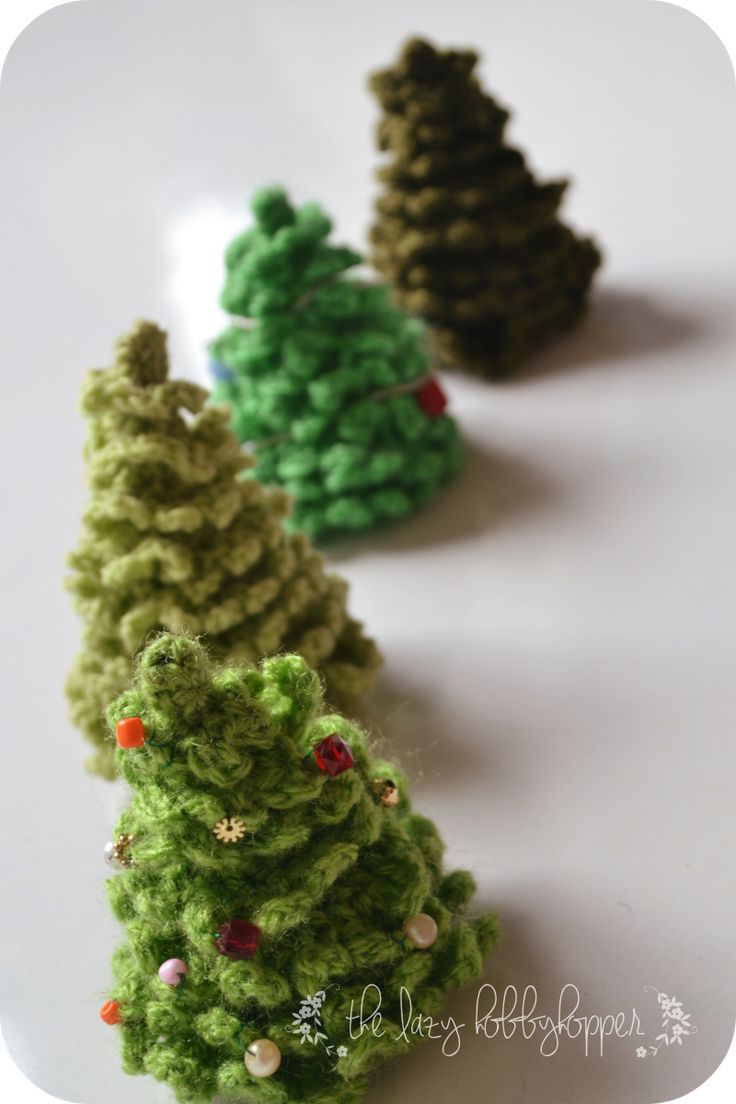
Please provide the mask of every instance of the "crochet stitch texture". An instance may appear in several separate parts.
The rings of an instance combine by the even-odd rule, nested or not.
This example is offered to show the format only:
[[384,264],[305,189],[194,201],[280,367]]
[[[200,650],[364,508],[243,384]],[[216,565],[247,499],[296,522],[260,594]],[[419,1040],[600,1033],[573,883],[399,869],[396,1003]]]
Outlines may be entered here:
[[381,658],[376,648],[346,611],[346,582],[326,572],[323,560],[304,535],[285,533],[283,521],[289,507],[287,495],[243,477],[251,465],[228,426],[226,410],[206,405],[207,391],[185,380],[169,380],[165,333],[151,322],[141,322],[118,342],[114,366],[88,373],[82,391],[82,407],[90,426],[84,455],[91,498],[84,515],[82,539],[69,561],[74,573],[68,581],[84,621],[83,645],[66,685],[73,720],[97,749],[88,767],[107,777],[114,776],[114,748],[104,722],[104,712],[111,699],[129,684],[132,659],[152,632],[166,628],[205,635],[216,656],[252,660],[282,650],[299,652],[326,677],[328,700],[345,705],[371,685]]
[[217,377],[212,397],[231,406],[234,430],[241,441],[253,443],[256,463],[252,473],[264,483],[281,484],[295,499],[292,526],[323,539],[378,526],[404,517],[429,500],[441,485],[458,471],[462,458],[457,424],[445,413],[423,409],[418,386],[430,371],[421,323],[407,318],[391,303],[388,288],[345,275],[362,260],[352,249],[328,243],[331,221],[317,205],[307,204],[295,210],[281,187],[274,187],[257,192],[252,203],[256,223],[229,246],[226,256],[227,277],[220,303],[230,314],[250,320],[250,328],[231,324],[212,345]]
[[[260,1104],[351,1104],[361,1099],[374,1066],[408,1049],[417,1038],[399,1039],[399,992],[405,986],[417,1011],[436,1015],[447,991],[480,973],[484,953],[498,936],[495,916],[463,917],[475,883],[466,871],[442,872],[443,846],[433,823],[412,811],[403,778],[393,765],[373,759],[365,734],[341,715],[323,715],[319,680],[300,656],[266,658],[259,667],[213,665],[204,646],[188,637],[166,634],[149,644],[138,660],[133,685],[109,708],[109,724],[134,715],[144,721],[147,741],[141,749],[117,750],[120,772],[135,791],[116,831],[132,835],[132,866],[107,880],[109,900],[128,937],[115,953],[113,998],[119,1002],[123,1061],[127,1073],[149,1073],[167,1082],[185,1104],[221,1098]],[[235,962],[218,951],[214,935],[235,916],[260,926],[261,938],[255,957]],[[368,984],[381,988],[384,1035],[350,1038],[346,1015]],[[334,732],[350,743],[356,765],[335,778],[318,769],[310,749]],[[292,1028],[301,1001],[323,990],[322,1030],[336,1052],[307,1043]],[[278,1044],[282,1065],[271,1078],[254,1078],[244,1066],[244,1048],[263,1037]],[[440,930],[434,946],[418,951],[403,934],[403,921],[422,910],[434,917]],[[213,825],[234,814],[248,826],[245,839],[231,846],[215,839]],[[377,774],[399,781],[401,800],[394,809],[377,802],[370,784]],[[189,971],[179,989],[159,981],[158,965],[172,957],[183,960]]]
[[482,88],[474,72],[479,56],[472,50],[439,50],[425,40],[411,39],[405,44],[394,67],[375,72],[369,83],[383,111],[377,130],[378,148],[390,156],[377,174],[384,187],[376,203],[377,217],[371,232],[373,263],[394,288],[397,303],[430,324],[435,349],[444,362],[492,377],[510,373],[542,338],[573,324],[584,311],[589,285],[602,257],[591,239],[577,237],[557,215],[567,181],[536,182],[521,152],[506,144],[503,131],[509,116]]

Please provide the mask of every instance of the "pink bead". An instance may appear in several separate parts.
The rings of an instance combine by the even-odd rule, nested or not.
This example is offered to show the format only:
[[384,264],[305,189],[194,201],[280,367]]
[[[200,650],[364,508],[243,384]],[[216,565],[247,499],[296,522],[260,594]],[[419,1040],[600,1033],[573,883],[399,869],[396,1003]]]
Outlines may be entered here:
[[173,958],[166,961],[159,967],[158,975],[161,981],[172,986],[179,986],[184,978],[188,973],[188,967],[181,959]]

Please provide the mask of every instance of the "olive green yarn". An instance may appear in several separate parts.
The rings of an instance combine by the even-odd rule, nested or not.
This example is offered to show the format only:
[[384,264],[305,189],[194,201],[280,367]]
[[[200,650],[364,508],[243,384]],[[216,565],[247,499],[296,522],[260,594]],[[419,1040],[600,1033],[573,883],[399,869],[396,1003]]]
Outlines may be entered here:
[[352,249],[329,244],[330,220],[317,205],[307,204],[295,210],[282,189],[275,186],[255,194],[252,205],[256,223],[230,245],[226,257],[227,277],[220,303],[232,315],[250,320],[252,326],[230,325],[211,346],[218,375],[212,398],[230,405],[235,433],[255,451],[254,475],[264,483],[282,485],[295,499],[291,525],[323,540],[402,519],[427,501],[461,466],[461,446],[455,421],[446,414],[429,416],[410,389],[429,374],[429,359],[423,343],[423,327],[391,305],[388,288],[345,275],[362,260]]
[[162,629],[185,630],[204,635],[217,657],[236,656],[249,661],[285,649],[301,653],[326,679],[328,700],[345,705],[369,686],[381,659],[376,648],[346,611],[346,582],[326,573],[323,560],[302,534],[286,534],[283,524],[289,500],[282,491],[264,489],[257,481],[241,477],[251,465],[228,426],[226,410],[205,405],[207,392],[190,382],[169,379],[165,333],[152,323],[142,322],[118,342],[114,366],[87,374],[80,399],[90,427],[84,455],[91,494],[84,516],[81,542],[69,560],[74,572],[68,583],[84,621],[82,650],[68,678],[67,691],[73,719],[96,748],[89,769],[110,778],[114,773],[114,747],[103,719],[108,702],[129,683],[132,657],[143,647],[149,634]]
[[393,287],[398,304],[429,323],[436,351],[445,363],[490,377],[510,373],[542,339],[573,324],[583,313],[591,280],[602,258],[590,238],[578,238],[557,216],[567,181],[536,182],[522,154],[503,140],[508,113],[484,92],[474,71],[479,57],[473,50],[439,50],[424,40],[412,39],[405,44],[394,67],[375,72],[369,83],[383,111],[377,131],[378,147],[390,156],[377,175],[384,186],[376,205],[377,217],[371,232],[373,263]]
[[[148,1073],[168,1083],[183,1104],[212,1100],[213,1096],[256,1104],[351,1104],[361,1099],[374,1067],[410,1046],[400,1035],[399,993],[405,986],[417,1011],[437,1016],[447,991],[481,973],[484,953],[497,938],[497,920],[489,914],[467,919],[462,913],[475,888],[470,873],[442,871],[443,846],[433,822],[412,812],[405,781],[395,767],[373,758],[365,733],[339,714],[323,715],[319,680],[301,657],[290,655],[264,659],[259,668],[213,664],[199,641],[166,633],[150,643],[137,662],[133,684],[107,711],[111,728],[123,717],[139,716],[148,736],[143,748],[117,751],[119,769],[134,794],[115,831],[132,835],[131,866],[107,880],[108,897],[127,937],[114,956],[112,998],[120,1004],[123,1064],[128,1073]],[[290,1029],[301,1000],[324,989],[323,1029],[331,1045],[348,1047],[345,1056],[327,1055],[323,1047],[303,1043]],[[214,934],[233,917],[258,924],[261,944],[253,958],[235,962],[217,951]],[[368,984],[381,989],[384,1037],[367,1032],[351,1040],[346,1016]],[[356,765],[333,779],[319,769],[310,751],[317,741],[334,732],[350,743]],[[253,1078],[243,1063],[244,1048],[259,1037],[273,1040],[282,1052],[282,1065],[271,1078]],[[423,910],[438,922],[438,938],[430,949],[415,950],[403,934],[404,921]],[[238,816],[246,824],[247,836],[233,845],[217,841],[212,828],[223,816]],[[379,775],[399,782],[400,804],[392,809],[377,802],[370,783]],[[169,958],[181,958],[189,969],[180,990],[158,980],[158,967]]]

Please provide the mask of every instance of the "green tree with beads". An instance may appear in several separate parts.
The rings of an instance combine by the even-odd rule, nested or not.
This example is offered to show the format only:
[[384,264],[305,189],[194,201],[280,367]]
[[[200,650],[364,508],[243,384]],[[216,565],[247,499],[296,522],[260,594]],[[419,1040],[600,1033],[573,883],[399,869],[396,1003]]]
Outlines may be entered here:
[[[200,641],[166,633],[151,642],[139,657],[132,686],[108,710],[109,725],[117,733],[119,770],[134,792],[107,853],[118,870],[107,882],[109,900],[128,937],[113,956],[114,984],[101,1018],[120,1027],[124,1069],[166,1080],[184,1104],[222,1099],[267,1104],[349,1104],[360,1100],[376,1065],[407,1050],[417,1036],[401,1037],[401,994],[425,1015],[437,1015],[448,990],[481,973],[484,953],[497,938],[497,920],[490,914],[468,919],[463,913],[475,886],[468,872],[443,872],[443,846],[433,822],[412,811],[405,782],[394,766],[374,758],[364,733],[340,714],[324,714],[319,680],[300,656],[266,658],[259,666],[213,664]],[[356,1029],[362,994],[372,1012],[380,992],[383,1035]]]
[[509,113],[482,89],[475,71],[479,56],[473,50],[439,50],[427,41],[412,38],[405,44],[394,66],[375,73],[369,82],[382,110],[377,133],[379,149],[388,155],[378,174],[383,188],[377,200],[371,261],[393,287],[397,303],[429,324],[434,347],[442,362],[492,377],[510,373],[541,340],[572,325],[584,311],[591,282],[602,257],[592,239],[578,237],[557,215],[567,181],[538,182],[529,170],[522,153],[507,143],[504,132]]
[[212,344],[213,398],[230,405],[235,434],[253,450],[256,463],[252,473],[264,483],[281,484],[295,499],[292,526],[322,540],[373,527],[405,517],[428,500],[460,468],[461,450],[456,424],[445,411],[446,397],[431,372],[420,323],[407,318],[391,304],[387,287],[355,278],[350,271],[362,261],[354,250],[328,242],[331,222],[318,206],[309,203],[295,210],[282,189],[275,186],[256,193],[252,205],[256,223],[233,242],[226,252],[226,282],[220,299],[232,322]]
[[85,454],[91,499],[84,515],[82,539],[69,561],[74,572],[68,582],[84,620],[83,648],[68,678],[67,691],[73,719],[97,749],[89,768],[109,778],[114,775],[114,748],[104,722],[104,712],[111,699],[129,684],[132,661],[153,631],[182,629],[205,636],[215,656],[252,660],[284,649],[300,653],[325,676],[328,700],[342,707],[370,686],[380,659],[376,648],[346,611],[346,582],[326,573],[323,560],[303,534],[287,534],[283,523],[290,504],[284,492],[243,477],[252,465],[229,428],[227,411],[206,404],[207,392],[191,382],[170,379],[165,334],[155,325],[144,321],[119,340],[113,366],[88,373],[82,391],[82,407],[90,425]]

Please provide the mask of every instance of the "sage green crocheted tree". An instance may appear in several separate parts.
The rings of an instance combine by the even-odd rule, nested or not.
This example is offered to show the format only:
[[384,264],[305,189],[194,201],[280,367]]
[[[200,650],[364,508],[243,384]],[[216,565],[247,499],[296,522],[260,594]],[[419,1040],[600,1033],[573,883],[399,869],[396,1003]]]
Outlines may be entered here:
[[[118,764],[134,795],[118,824],[122,870],[107,881],[108,896],[127,937],[113,957],[114,986],[101,1014],[106,1022],[120,1024],[124,1068],[130,1073],[149,1073],[169,1083],[181,1102],[209,1101],[213,1096],[256,1104],[351,1104],[361,1098],[373,1067],[411,1046],[400,1034],[399,995],[404,986],[417,1012],[436,1016],[447,991],[481,973],[483,956],[498,934],[495,916],[463,917],[475,885],[470,873],[442,871],[443,846],[433,823],[412,811],[406,788],[395,767],[374,759],[364,733],[341,715],[321,715],[320,683],[300,656],[281,656],[263,661],[259,669],[239,665],[213,666],[200,642],[167,634],[150,643],[139,659],[133,684],[108,710],[109,725],[122,733]],[[381,991],[382,1037],[349,1029],[350,1002],[357,1017],[362,992],[375,985]],[[326,742],[339,748],[341,771],[319,768]],[[377,991],[368,989],[365,1009],[374,1010]],[[124,733],[131,726],[141,735],[131,741]]]
[[575,323],[584,310],[591,279],[602,258],[592,240],[579,237],[559,220],[558,209],[568,182],[559,180],[541,184],[532,177],[521,152],[507,144],[503,134],[509,114],[484,92],[474,71],[479,57],[473,50],[439,50],[424,40],[412,39],[405,44],[394,67],[375,72],[369,83],[383,111],[377,131],[378,145],[389,157],[377,174],[384,187],[376,203],[377,218],[372,229],[373,263],[394,288],[397,303],[430,324],[435,349],[444,362],[492,377],[508,373],[544,338]]
[[366,283],[347,274],[362,259],[350,248],[329,244],[330,220],[314,203],[295,210],[280,187],[257,192],[252,204],[256,224],[233,242],[226,254],[227,278],[220,302],[235,320],[213,344],[214,398],[231,406],[234,429],[240,440],[252,446],[256,462],[253,474],[265,483],[281,484],[295,499],[292,525],[320,539],[362,530],[402,518],[427,501],[458,470],[462,454],[455,422],[444,412],[446,400],[437,382],[431,376],[420,323],[408,319],[391,304],[386,286]]
[[165,333],[152,323],[142,322],[118,342],[114,366],[88,373],[82,391],[82,406],[90,426],[85,455],[91,499],[84,515],[82,540],[69,561],[74,573],[68,582],[85,623],[82,650],[69,677],[67,691],[73,719],[97,749],[89,768],[110,778],[114,772],[114,750],[103,719],[108,702],[128,684],[132,658],[153,631],[169,628],[205,635],[215,654],[252,660],[284,649],[299,652],[326,677],[328,700],[345,705],[367,688],[380,661],[377,649],[346,611],[346,582],[325,572],[323,560],[302,534],[286,534],[282,523],[289,507],[286,495],[242,476],[251,466],[227,424],[227,411],[206,405],[206,391],[190,382],[169,379]]

